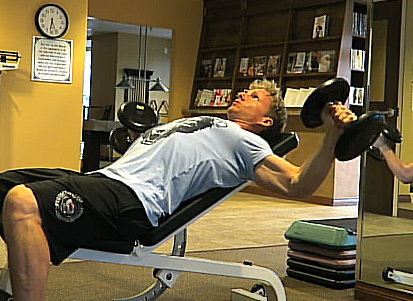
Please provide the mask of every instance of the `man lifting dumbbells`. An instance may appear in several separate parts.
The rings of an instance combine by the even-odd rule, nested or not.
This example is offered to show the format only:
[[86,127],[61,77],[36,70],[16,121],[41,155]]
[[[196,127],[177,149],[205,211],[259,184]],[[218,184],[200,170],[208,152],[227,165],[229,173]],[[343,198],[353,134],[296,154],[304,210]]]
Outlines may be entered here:
[[335,146],[345,127],[357,119],[355,115],[341,103],[324,103],[320,106],[317,118],[325,125],[325,137],[318,151],[300,167],[294,165],[273,153],[267,142],[258,135],[271,136],[268,131],[280,132],[284,127],[286,119],[286,111],[279,91],[271,81],[253,81],[248,91],[240,93],[228,109],[228,120],[207,116],[181,119],[149,129],[133,142],[123,156],[109,166],[86,175],[66,170],[31,169],[10,171],[0,174],[0,202],[3,206],[2,221],[4,228],[2,235],[7,243],[9,263],[14,301],[44,301],[50,261],[57,265],[78,248],[87,248],[127,254],[131,251],[136,240],[151,227],[157,227],[159,217],[172,214],[181,202],[215,187],[233,187],[247,180],[251,180],[268,189],[289,196],[306,196],[312,194],[326,177],[335,159]]

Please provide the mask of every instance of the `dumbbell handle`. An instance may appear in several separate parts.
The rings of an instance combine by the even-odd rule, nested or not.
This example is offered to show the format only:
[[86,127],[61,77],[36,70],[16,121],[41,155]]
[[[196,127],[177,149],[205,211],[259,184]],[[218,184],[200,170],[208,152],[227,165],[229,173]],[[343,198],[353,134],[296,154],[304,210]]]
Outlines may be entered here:
[[382,111],[383,116],[384,116],[388,118],[396,117],[399,115],[399,111],[398,108],[394,109],[395,108],[391,108],[385,111]]

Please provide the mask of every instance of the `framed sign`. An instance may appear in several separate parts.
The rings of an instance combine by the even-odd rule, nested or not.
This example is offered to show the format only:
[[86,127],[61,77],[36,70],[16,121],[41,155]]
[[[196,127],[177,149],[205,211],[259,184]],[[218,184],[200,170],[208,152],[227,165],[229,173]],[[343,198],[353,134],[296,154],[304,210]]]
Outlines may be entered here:
[[64,83],[72,83],[73,41],[74,40],[50,39],[42,37],[34,36],[33,39],[32,64],[32,72],[31,79],[35,81],[40,81]]

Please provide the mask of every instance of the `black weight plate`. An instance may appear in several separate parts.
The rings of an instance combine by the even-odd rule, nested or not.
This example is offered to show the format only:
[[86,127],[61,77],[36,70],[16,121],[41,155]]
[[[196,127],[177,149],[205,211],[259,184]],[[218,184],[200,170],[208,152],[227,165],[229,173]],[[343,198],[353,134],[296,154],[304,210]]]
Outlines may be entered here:
[[403,139],[403,138],[399,131],[395,128],[387,124],[385,124],[382,132],[384,133],[382,134],[392,142],[395,143],[401,143]]
[[369,146],[373,144],[383,129],[383,116],[381,112],[376,111],[372,111],[363,115],[357,120],[348,125],[336,144],[335,149],[335,155],[338,160],[345,161],[353,159],[360,155],[369,148]]
[[131,144],[131,139],[129,135],[128,130],[126,127],[119,127],[121,128],[116,128],[111,131],[109,136],[109,140],[110,144],[118,153],[123,155],[124,154]]
[[143,103],[133,102],[123,102],[118,111],[118,117],[121,123],[131,130],[138,132],[143,132],[152,127],[156,125],[158,121],[158,117],[154,111],[150,106]]
[[314,128],[322,125],[321,114],[322,110],[326,103],[339,101],[344,104],[349,94],[350,88],[349,83],[343,78],[334,78],[323,83],[310,94],[306,100],[301,111],[300,117],[304,125],[309,128]]

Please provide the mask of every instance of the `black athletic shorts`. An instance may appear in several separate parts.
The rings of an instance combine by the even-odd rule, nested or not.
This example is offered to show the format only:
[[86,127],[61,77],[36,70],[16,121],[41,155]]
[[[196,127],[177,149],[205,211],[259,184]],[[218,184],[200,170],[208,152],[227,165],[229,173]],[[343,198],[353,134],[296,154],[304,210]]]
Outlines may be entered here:
[[72,171],[48,169],[27,169],[23,170],[10,171],[0,175],[0,191],[2,187],[2,179],[16,178],[20,180],[27,179],[23,182],[14,184],[24,184],[34,192],[38,203],[43,225],[49,244],[51,260],[53,264],[59,264],[78,248],[86,248],[119,253],[130,253],[136,240],[152,227],[141,203],[134,192],[127,186],[119,181],[108,178],[101,174],[86,175]]

